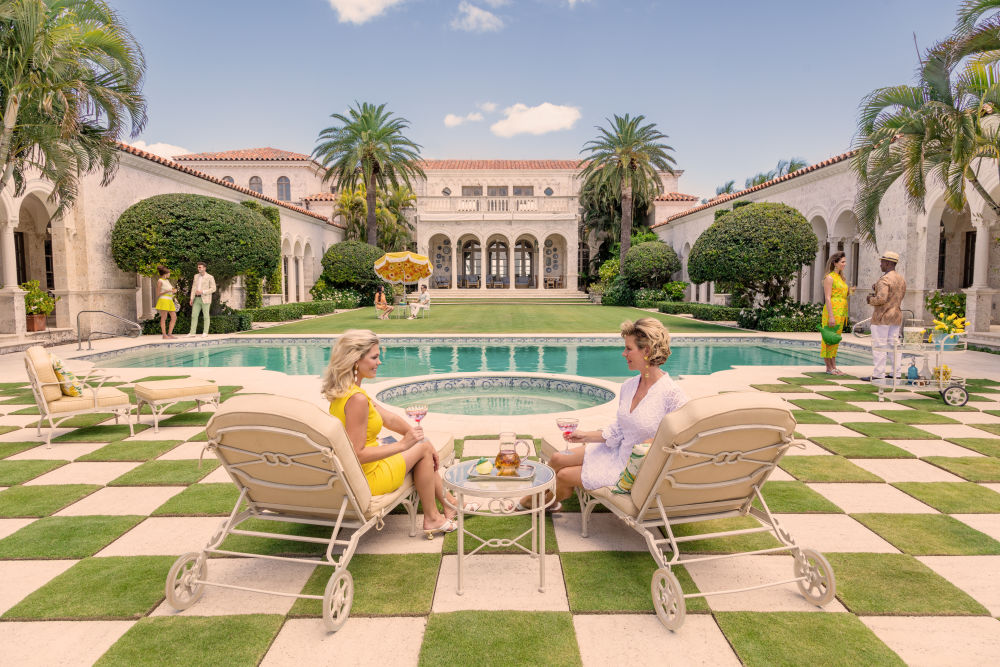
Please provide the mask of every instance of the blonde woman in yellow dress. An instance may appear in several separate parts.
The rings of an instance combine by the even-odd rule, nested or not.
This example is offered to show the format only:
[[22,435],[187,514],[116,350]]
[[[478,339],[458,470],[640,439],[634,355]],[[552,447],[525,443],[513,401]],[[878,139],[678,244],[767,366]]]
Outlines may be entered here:
[[[848,314],[848,297],[851,291],[844,278],[843,273],[846,266],[846,256],[844,252],[837,252],[830,256],[827,266],[827,274],[823,281],[824,295],[825,299],[822,314],[822,325],[829,327],[836,327],[838,333],[842,333]],[[844,375],[843,371],[837,369],[836,358],[839,345],[828,345],[821,340],[821,357],[825,364],[827,374]]]
[[[169,280],[170,270],[160,264],[157,268],[159,276],[157,283],[157,299],[155,308],[160,314],[160,324],[163,339],[172,339],[177,338],[172,333],[176,323],[176,304],[175,297],[176,291]],[[169,326],[165,323],[169,314]]]
[[[329,412],[343,423],[373,495],[380,495],[392,492],[402,484],[407,472],[412,471],[414,484],[423,506],[423,530],[428,539],[439,533],[453,532],[457,527],[454,518],[457,499],[443,490],[441,477],[437,473],[439,462],[436,450],[424,437],[422,428],[374,402],[360,386],[365,379],[374,379],[381,361],[379,340],[373,332],[366,330],[347,330],[339,337],[333,347],[329,363],[322,377],[322,394],[331,401]],[[403,436],[398,442],[380,444],[376,438],[383,427]],[[467,511],[476,511],[478,504],[466,505]],[[445,511],[439,512],[436,501],[441,501]]]

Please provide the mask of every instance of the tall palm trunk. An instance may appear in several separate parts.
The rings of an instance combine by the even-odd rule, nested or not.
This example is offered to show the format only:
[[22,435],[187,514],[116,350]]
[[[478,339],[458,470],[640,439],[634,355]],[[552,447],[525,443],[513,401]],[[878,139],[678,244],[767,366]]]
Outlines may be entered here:
[[10,150],[20,104],[20,94],[10,94],[4,114],[3,126],[0,130],[0,173],[0,192],[5,188],[13,171],[14,164],[10,159]]
[[966,178],[977,192],[991,209],[995,215],[1000,216],[1000,206],[989,194],[971,169],[967,169],[965,176]]
[[373,169],[366,193],[366,198],[367,214],[366,221],[367,243],[373,246],[377,246],[377,229],[376,206],[376,173]]
[[622,183],[622,210],[620,230],[620,273],[624,275],[625,257],[630,248],[633,212],[633,194],[631,184]]

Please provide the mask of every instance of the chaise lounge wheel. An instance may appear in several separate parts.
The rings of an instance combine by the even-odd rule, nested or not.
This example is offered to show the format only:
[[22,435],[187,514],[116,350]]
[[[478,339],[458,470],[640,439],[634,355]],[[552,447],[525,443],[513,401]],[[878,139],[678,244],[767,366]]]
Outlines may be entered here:
[[835,577],[832,568],[826,558],[818,552],[809,548],[801,548],[795,557],[794,566],[795,576],[804,578],[796,583],[800,591],[811,603],[821,607],[832,600],[836,591]]
[[353,600],[354,590],[352,575],[346,569],[336,572],[330,579],[325,590],[323,600],[323,619],[328,632],[335,632],[341,628],[348,619]]
[[654,608],[659,621],[668,629],[677,630],[683,625],[686,615],[686,608],[685,599],[679,582],[675,575],[667,568],[659,568],[652,577],[651,590]]
[[207,575],[207,560],[203,553],[189,552],[178,558],[171,568],[167,576],[165,592],[167,602],[177,610],[184,610],[197,602],[204,594],[205,586],[203,582]]
[[949,386],[941,392],[942,398],[947,405],[959,407],[964,406],[968,401],[968,393],[966,389],[960,386]]

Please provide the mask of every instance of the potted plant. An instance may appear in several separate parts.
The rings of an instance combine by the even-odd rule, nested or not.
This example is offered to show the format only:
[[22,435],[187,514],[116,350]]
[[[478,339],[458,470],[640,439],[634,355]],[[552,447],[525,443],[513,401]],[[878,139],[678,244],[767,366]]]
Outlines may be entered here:
[[943,312],[938,314],[938,318],[933,321],[935,326],[929,337],[929,341],[942,350],[951,350],[956,348],[961,339],[964,335],[967,322],[966,318],[955,313],[945,316]]
[[21,289],[25,291],[24,299],[27,323],[27,330],[31,332],[44,331],[46,327],[46,318],[54,309],[58,297],[53,297],[40,288],[39,281],[33,280],[20,284]]
[[601,304],[602,297],[604,292],[604,286],[603,281],[591,284],[588,288],[588,292],[591,302],[597,304]]

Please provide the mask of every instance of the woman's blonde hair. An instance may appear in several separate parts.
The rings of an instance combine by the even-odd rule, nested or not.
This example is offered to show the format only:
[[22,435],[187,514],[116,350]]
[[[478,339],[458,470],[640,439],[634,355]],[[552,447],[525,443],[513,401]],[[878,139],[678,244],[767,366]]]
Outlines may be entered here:
[[630,336],[635,339],[637,347],[645,352],[647,362],[651,366],[660,366],[667,361],[671,353],[669,332],[662,322],[656,318],[645,317],[632,322],[626,321],[621,324],[621,334],[623,338]]
[[356,365],[365,354],[374,346],[379,346],[379,340],[376,334],[369,330],[346,330],[337,340],[332,349],[329,363],[322,376],[322,382],[321,393],[329,400],[333,400],[346,394],[355,381]]

